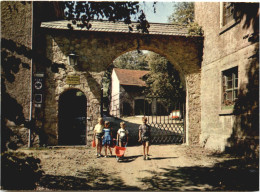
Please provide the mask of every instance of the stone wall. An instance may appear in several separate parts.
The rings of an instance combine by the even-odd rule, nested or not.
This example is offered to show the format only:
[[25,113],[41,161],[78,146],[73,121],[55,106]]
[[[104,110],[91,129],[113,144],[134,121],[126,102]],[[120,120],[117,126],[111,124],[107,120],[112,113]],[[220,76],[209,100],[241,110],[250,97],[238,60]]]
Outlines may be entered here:
[[[1,68],[2,92],[1,90],[2,118],[5,117],[10,120],[7,122],[7,126],[13,130],[18,137],[12,141],[19,142],[17,138],[26,145],[28,140],[28,130],[23,125],[24,120],[30,118],[31,80],[31,63],[30,52],[32,48],[31,44],[32,44],[31,34],[32,30],[32,16],[31,12],[32,8],[32,2],[5,1],[1,1],[1,60],[2,58]],[[3,132],[4,128],[2,126],[2,134],[6,136]],[[19,130],[22,132],[18,136]]]
[[[67,89],[72,88],[64,82],[68,74],[79,74],[81,81],[81,85],[72,86],[81,90],[86,95],[88,104],[87,117],[91,116],[87,126],[89,136],[92,136],[92,128],[96,123],[100,113],[101,80],[104,72],[114,59],[123,54],[129,51],[136,49],[139,41],[140,49],[150,50],[166,57],[172,63],[179,72],[188,92],[187,100],[188,104],[187,111],[189,111],[186,118],[187,124],[187,131],[192,138],[189,143],[197,145],[200,131],[200,64],[199,51],[200,45],[195,37],[182,37],[160,36],[152,35],[146,36],[135,34],[112,33],[68,31],[69,30],[49,30],[45,30],[47,46],[46,49],[47,57],[54,62],[66,65],[66,70],[60,68],[57,74],[53,73],[49,70],[46,71],[46,81],[45,116],[44,130],[49,136],[48,143],[56,146],[58,138],[57,116],[59,95]],[[67,55],[72,51],[76,52],[79,57],[78,67],[68,66]],[[192,124],[192,128],[188,127]]]
[[[249,127],[241,127],[241,124],[235,122],[239,122],[239,116],[234,114],[236,110],[225,110],[221,109],[222,89],[222,72],[236,66],[238,67],[239,88],[239,94],[242,95],[244,88],[249,82],[249,69],[251,65],[251,61],[250,57],[254,54],[255,49],[258,45],[249,41],[248,37],[253,33],[253,27],[252,26],[245,27],[246,15],[239,24],[234,21],[228,26],[221,26],[221,10],[220,12],[221,3],[217,2],[212,2],[208,3],[204,2],[195,2],[195,19],[204,31],[204,39],[203,60],[201,70],[201,127],[200,144],[205,147],[222,151],[233,144],[230,141],[235,132],[236,137],[248,135],[245,131],[239,136],[237,129],[242,129],[246,130]],[[235,105],[235,108],[242,104],[239,98]],[[259,64],[257,64],[255,69],[257,72]],[[251,105],[246,108],[252,107]],[[252,78],[251,81],[255,81]],[[251,121],[255,121],[252,118]]]
[[[58,137],[58,104],[60,95],[67,90],[72,89],[72,88],[81,90],[86,96],[87,102],[86,110],[87,112],[86,117],[88,117],[87,125],[88,129],[87,131],[90,135],[93,128],[96,123],[97,123],[97,119],[100,115],[101,87],[101,81],[103,74],[102,72],[98,72],[78,71],[77,66],[73,67],[68,64],[68,57],[62,51],[59,46],[62,43],[64,47],[69,46],[69,42],[66,38],[62,38],[54,36],[47,36],[47,57],[53,61],[59,64],[65,64],[67,69],[59,69],[59,73],[52,73],[51,69],[47,69],[46,74],[46,91],[47,89],[45,100],[45,120],[44,127],[45,133],[49,136],[47,143],[51,145],[57,145]],[[66,83],[66,78],[70,75],[76,75],[80,76],[80,85],[70,85]],[[78,47],[79,42],[72,45]],[[87,45],[81,42],[81,46],[85,46]]]
[[199,143],[199,139],[201,132],[201,127],[200,129],[201,121],[201,102],[200,93],[201,89],[200,87],[201,79],[201,75],[199,71],[198,73],[196,73],[190,74],[186,76],[186,120],[186,142],[189,144],[194,145],[198,145]]

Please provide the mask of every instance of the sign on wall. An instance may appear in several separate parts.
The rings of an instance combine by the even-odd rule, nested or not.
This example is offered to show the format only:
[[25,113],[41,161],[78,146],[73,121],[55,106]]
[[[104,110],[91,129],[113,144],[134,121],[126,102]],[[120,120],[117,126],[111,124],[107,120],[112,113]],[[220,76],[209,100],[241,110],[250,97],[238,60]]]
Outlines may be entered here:
[[40,107],[42,106],[43,100],[44,84],[44,74],[42,73],[35,73],[34,76],[33,88],[34,94],[34,103],[35,107],[41,108]]
[[70,85],[76,85],[80,84],[80,76],[78,75],[69,75],[71,76],[67,76],[66,83]]

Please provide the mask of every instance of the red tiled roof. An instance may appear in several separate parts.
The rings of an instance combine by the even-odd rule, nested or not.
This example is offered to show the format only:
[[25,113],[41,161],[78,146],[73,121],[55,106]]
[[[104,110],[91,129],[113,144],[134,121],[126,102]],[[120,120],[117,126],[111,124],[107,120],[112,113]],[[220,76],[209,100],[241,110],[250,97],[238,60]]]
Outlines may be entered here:
[[[119,22],[99,21],[89,21],[92,26],[90,29],[78,27],[76,25],[72,25],[74,29],[74,30],[81,31],[86,31],[107,32],[129,33],[129,26],[123,22]],[[162,35],[181,36],[188,36],[188,29],[186,25],[173,24],[157,23],[149,23],[150,27],[149,29],[148,27],[149,33],[149,34],[158,35]],[[42,28],[57,29],[68,30],[68,26],[67,28],[68,23],[71,23],[71,21],[63,20],[62,21],[58,21],[42,22],[41,25]],[[139,31],[135,28],[138,23],[134,22],[133,23],[129,25],[132,27],[133,31],[130,32],[131,33],[139,33]]]
[[114,68],[114,70],[119,80],[120,85],[127,85],[142,86],[146,86],[146,83],[140,78],[142,77],[148,73],[150,72],[148,71],[138,70],[134,70],[124,69]]

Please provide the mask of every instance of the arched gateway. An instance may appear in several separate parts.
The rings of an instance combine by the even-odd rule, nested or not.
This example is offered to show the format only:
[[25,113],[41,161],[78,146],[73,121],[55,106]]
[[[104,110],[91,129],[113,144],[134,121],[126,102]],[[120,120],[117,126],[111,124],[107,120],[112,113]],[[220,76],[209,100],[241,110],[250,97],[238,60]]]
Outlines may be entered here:
[[[91,22],[92,26],[89,30],[75,27],[72,31],[67,28],[68,21],[54,21],[52,22],[42,22],[41,27],[46,35],[46,54],[48,58],[54,62],[66,65],[66,69],[59,69],[59,73],[53,73],[47,69],[46,74],[46,87],[48,91],[45,104],[45,118],[47,122],[44,125],[45,132],[50,134],[49,141],[50,144],[57,144],[58,140],[58,98],[63,91],[70,87],[77,88],[83,91],[88,100],[87,112],[87,129],[92,130],[100,114],[101,92],[101,87],[102,77],[108,65],[112,63],[115,58],[131,50],[140,49],[150,50],[167,58],[179,72],[186,90],[186,143],[195,144],[199,143],[200,125],[200,112],[201,108],[200,93],[200,69],[202,48],[201,37],[197,36],[189,36],[186,26],[168,24],[150,23],[149,34],[142,34],[137,31],[129,31],[128,25],[120,22],[116,23],[95,21]],[[72,53],[76,53],[78,60],[77,66],[68,65],[68,55]],[[67,80],[74,77],[78,82],[71,83]],[[50,114],[49,111],[56,111]]]

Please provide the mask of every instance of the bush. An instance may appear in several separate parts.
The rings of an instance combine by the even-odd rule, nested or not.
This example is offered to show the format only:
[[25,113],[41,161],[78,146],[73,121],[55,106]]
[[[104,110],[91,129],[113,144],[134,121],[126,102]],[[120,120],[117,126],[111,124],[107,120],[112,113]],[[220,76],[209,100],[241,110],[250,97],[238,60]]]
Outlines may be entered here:
[[204,32],[202,29],[203,28],[196,23],[190,23],[188,26],[188,31],[189,35],[198,35],[203,36]]
[[32,190],[36,188],[36,183],[38,182],[42,175],[43,171],[41,170],[40,163],[40,159],[32,157],[33,156],[28,156],[24,153],[18,152],[4,152],[6,153],[2,153],[1,162],[1,166],[2,170],[1,175],[1,183],[2,189],[7,190]]

